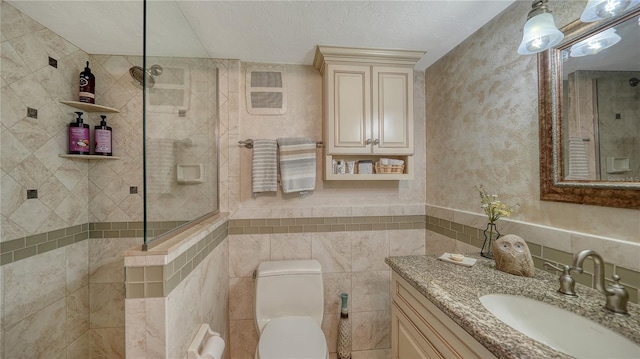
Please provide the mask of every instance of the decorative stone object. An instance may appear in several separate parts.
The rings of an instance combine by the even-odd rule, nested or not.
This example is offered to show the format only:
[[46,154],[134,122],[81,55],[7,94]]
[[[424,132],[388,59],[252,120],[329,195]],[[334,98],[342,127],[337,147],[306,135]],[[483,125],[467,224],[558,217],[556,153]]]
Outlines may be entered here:
[[519,276],[534,277],[535,273],[534,264],[528,247],[525,241],[521,237],[511,234],[500,237],[493,245],[492,252],[496,264],[496,268],[501,271]]

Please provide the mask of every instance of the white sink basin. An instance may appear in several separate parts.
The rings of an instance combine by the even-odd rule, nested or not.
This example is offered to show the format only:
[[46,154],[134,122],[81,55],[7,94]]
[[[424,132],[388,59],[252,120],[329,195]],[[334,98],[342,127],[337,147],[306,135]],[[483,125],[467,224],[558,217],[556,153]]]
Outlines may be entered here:
[[529,337],[545,344],[557,350],[578,358],[640,358],[640,346],[628,339],[595,322],[573,313],[543,302],[520,296],[503,294],[491,294],[481,296],[480,300],[484,307],[500,320]]

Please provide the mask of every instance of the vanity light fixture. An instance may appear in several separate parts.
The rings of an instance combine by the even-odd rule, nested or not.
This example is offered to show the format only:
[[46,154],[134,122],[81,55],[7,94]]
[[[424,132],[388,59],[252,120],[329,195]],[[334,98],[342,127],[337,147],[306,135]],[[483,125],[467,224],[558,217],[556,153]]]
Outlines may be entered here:
[[617,16],[625,12],[626,10],[631,8],[640,3],[640,0],[589,0],[581,16],[580,20],[583,22],[592,22]]
[[579,57],[596,54],[618,43],[622,39],[616,32],[616,28],[609,28],[609,29],[590,37],[570,47],[570,57]]
[[533,0],[532,9],[528,14],[527,21],[524,26],[522,41],[518,49],[518,53],[523,55],[534,54],[548,49],[558,44],[564,38],[564,34],[556,27],[554,19],[549,8],[546,4],[548,0]]

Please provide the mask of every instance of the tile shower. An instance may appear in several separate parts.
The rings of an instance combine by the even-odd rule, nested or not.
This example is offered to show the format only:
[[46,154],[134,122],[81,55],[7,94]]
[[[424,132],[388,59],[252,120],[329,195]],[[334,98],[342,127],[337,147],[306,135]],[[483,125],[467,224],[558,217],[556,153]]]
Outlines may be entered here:
[[[6,3],[1,2],[2,45],[2,121],[0,129],[2,150],[0,160],[2,195],[0,247],[1,306],[3,314],[1,327],[2,357],[109,358],[125,356],[125,293],[122,251],[142,243],[143,199],[142,160],[142,89],[128,74],[129,67],[142,65],[142,56],[89,55]],[[91,161],[60,158],[58,154],[66,153],[66,126],[72,119],[74,109],[58,102],[77,99],[77,75],[88,60],[97,79],[96,95],[98,104],[118,109],[121,113],[109,115],[107,121],[114,130],[114,153],[121,159],[109,161]],[[149,224],[151,236],[159,235],[183,222],[160,212],[156,222]],[[218,68],[221,88],[227,85],[227,61],[208,60],[206,70]],[[216,107],[215,87],[201,80],[191,84]],[[192,203],[191,210],[198,210],[193,198],[203,198],[205,194],[184,192],[183,199]],[[199,116],[198,111],[216,112],[197,107],[188,113],[195,118],[209,120],[211,116]],[[99,119],[96,114],[85,114],[85,121],[94,127]],[[194,68],[189,62],[158,59],[178,66]],[[194,145],[188,155],[197,158],[204,152]],[[228,89],[224,87],[219,106],[226,106]],[[37,190],[37,196],[26,196],[30,190]]]

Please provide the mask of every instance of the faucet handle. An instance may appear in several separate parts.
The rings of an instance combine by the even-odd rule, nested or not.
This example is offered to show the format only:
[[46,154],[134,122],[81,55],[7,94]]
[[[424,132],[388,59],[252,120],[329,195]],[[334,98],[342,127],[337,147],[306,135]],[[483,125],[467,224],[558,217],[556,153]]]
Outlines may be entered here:
[[563,272],[559,278],[560,288],[556,291],[562,294],[570,296],[577,297],[575,290],[575,280],[570,273],[573,268],[568,265],[564,265],[560,266],[552,264],[548,262],[544,262],[544,266]]
[[628,316],[627,304],[629,299],[629,295],[625,287],[619,283],[620,276],[614,274],[612,277],[614,283],[608,283],[606,291],[607,292],[606,299],[606,309],[616,314]]
[[562,271],[564,270],[557,265],[553,264],[549,262],[544,262],[544,266],[555,270],[558,271]]

